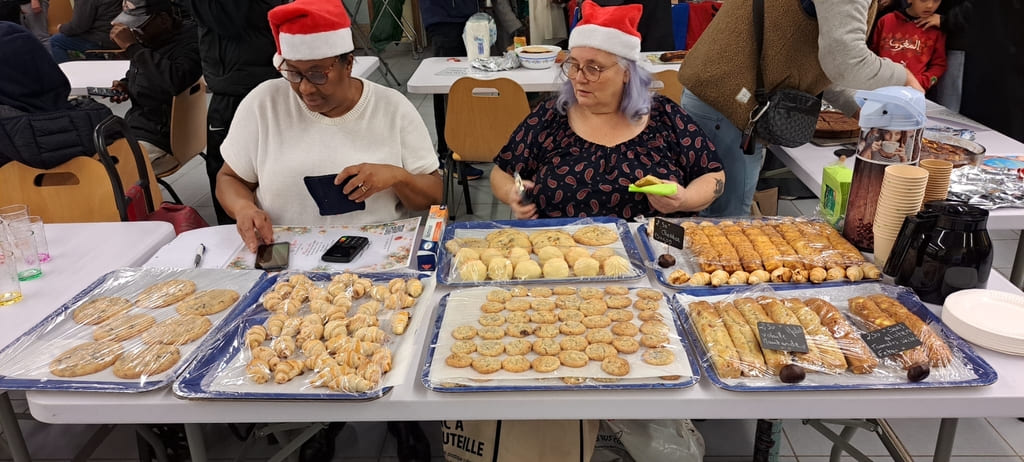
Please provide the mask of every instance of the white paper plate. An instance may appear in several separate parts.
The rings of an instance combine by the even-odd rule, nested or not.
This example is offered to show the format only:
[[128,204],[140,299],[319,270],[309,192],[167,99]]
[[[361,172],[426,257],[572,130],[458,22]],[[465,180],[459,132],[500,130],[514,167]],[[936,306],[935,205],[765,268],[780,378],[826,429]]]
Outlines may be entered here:
[[969,289],[954,293],[947,297],[941,317],[948,326],[970,342],[999,351],[1012,354],[1024,355],[1024,296],[984,289]]

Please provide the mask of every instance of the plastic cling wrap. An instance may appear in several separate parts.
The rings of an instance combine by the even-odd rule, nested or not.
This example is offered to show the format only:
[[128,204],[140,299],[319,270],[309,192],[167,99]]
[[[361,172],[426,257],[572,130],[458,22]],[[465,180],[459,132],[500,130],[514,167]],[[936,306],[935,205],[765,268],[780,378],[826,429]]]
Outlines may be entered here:
[[207,349],[208,339],[216,339],[220,331],[256,300],[252,286],[265,277],[263,271],[233,271],[202,269],[181,270],[122,268],[106,274],[0,352],[0,383],[4,389],[134,392],[148,391],[169,384],[194,357]]
[[641,257],[626,223],[620,219],[603,217],[580,219],[551,219],[484,222],[458,222],[446,227],[437,275],[439,283],[458,286],[528,282],[542,282],[546,283],[626,280],[639,278],[645,275]]
[[765,283],[800,287],[800,284],[830,286],[880,278],[881,272],[875,265],[866,261],[860,252],[827,223],[817,219],[767,217],[760,219],[694,219],[671,220],[685,229],[684,249],[678,249],[652,239],[653,227],[651,222],[640,226],[638,233],[646,254],[647,264],[654,270],[659,281],[666,286],[694,294],[724,293],[741,286]]
[[[677,293],[682,320],[691,337],[699,344],[694,346],[713,383],[725,389],[737,391],[788,391],[973,386],[988,385],[997,379],[996,372],[963,341],[944,325],[909,289],[875,283],[822,288],[775,291],[766,286],[738,290],[731,294],[699,297]],[[778,336],[779,330],[791,330],[777,324],[797,326],[806,342],[806,353],[790,337]],[[882,341],[872,341],[874,348],[885,353],[880,359],[865,341],[864,334],[872,332]],[[792,346],[787,352],[763,347],[767,344]],[[758,328],[761,322],[773,323],[763,331]],[[901,342],[920,340],[921,346],[908,348],[914,344]],[[878,330],[884,328],[896,329],[900,334]]]
[[669,305],[672,301],[656,289],[610,285],[599,287],[540,286],[503,288],[477,288],[457,290],[443,298],[422,380],[428,389],[446,392],[546,390],[590,388],[679,388],[693,385],[699,377],[687,341]]
[[247,310],[233,327],[183,374],[174,387],[176,395],[188,398],[326,399],[351,400],[378,398],[402,380],[404,372],[413,367],[419,356],[413,337],[428,321],[434,282],[422,273],[347,273],[286,273],[270,278],[259,287],[260,301]]

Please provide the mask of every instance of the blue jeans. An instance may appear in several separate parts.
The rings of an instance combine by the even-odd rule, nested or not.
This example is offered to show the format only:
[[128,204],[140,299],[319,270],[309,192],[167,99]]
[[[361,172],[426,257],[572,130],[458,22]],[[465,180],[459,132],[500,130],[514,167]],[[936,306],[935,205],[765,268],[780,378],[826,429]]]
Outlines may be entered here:
[[681,106],[697,123],[711,142],[722,162],[726,177],[724,193],[700,214],[709,217],[746,216],[750,214],[752,203],[765,153],[764,146],[759,143],[755,144],[754,155],[745,155],[740,147],[742,131],[734,125],[722,114],[701,100],[688,90],[684,90],[681,101]]
[[960,107],[962,92],[962,85],[965,56],[965,52],[961,50],[947,50],[947,68],[943,75],[939,78],[937,83],[931,90],[934,101],[953,111],[958,112]]
[[62,33],[58,33],[50,37],[50,49],[54,59],[58,64],[76,59],[69,55],[68,51],[75,51],[83,53],[88,50],[94,50],[102,48],[101,44],[85,39],[78,37],[65,35]]

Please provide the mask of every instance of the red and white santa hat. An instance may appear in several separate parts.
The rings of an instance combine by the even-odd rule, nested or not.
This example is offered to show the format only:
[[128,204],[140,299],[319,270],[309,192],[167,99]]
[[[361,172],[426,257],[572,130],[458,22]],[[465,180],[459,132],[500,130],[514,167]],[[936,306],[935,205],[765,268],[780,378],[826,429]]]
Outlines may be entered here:
[[589,47],[599,49],[633,61],[638,61],[640,57],[641,43],[641,36],[637,28],[642,12],[642,6],[638,4],[602,7],[591,0],[585,0],[582,4],[582,18],[572,31],[569,40],[569,48],[580,47]]
[[277,47],[277,52],[274,57],[275,68],[285,60],[316,60],[340,55],[354,50],[350,20],[340,0],[298,0],[276,7],[269,11],[268,18]]

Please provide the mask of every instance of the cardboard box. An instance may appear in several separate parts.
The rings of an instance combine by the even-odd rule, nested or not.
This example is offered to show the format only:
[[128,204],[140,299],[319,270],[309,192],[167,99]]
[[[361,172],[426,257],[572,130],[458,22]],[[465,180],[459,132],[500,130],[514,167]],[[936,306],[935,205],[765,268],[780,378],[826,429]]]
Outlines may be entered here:
[[820,206],[822,217],[834,227],[845,217],[850,193],[853,171],[842,164],[826,166],[823,170],[822,186]]
[[755,217],[768,216],[776,216],[778,213],[778,187],[768,189],[755,192],[751,209],[751,215]]
[[448,213],[445,205],[433,205],[430,210],[427,217],[420,245],[417,254],[417,266],[420,271],[435,271],[437,263],[437,257],[439,250],[440,241],[447,223]]

